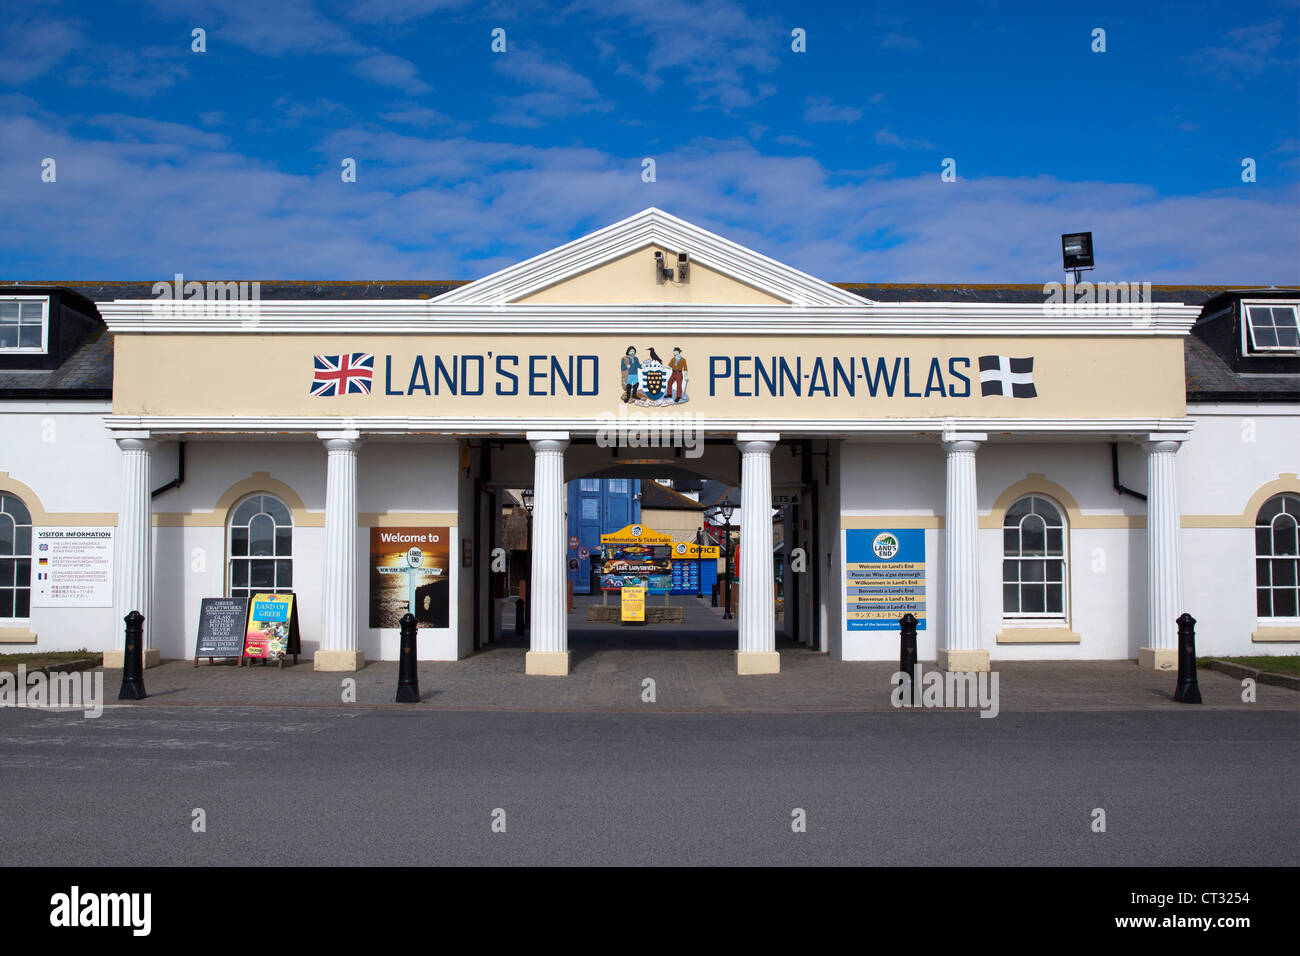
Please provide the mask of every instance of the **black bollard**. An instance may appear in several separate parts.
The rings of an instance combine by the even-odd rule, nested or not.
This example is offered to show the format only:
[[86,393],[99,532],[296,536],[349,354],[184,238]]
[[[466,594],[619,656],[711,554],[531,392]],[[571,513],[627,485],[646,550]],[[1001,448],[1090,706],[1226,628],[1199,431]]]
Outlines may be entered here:
[[417,654],[417,621],[414,615],[408,612],[400,620],[400,649],[399,670],[396,703],[420,703],[416,658]]
[[711,594],[711,607],[718,607],[718,597],[719,587],[716,582],[712,585]]
[[911,690],[909,703],[915,703],[917,696],[917,689],[915,685],[917,653],[917,619],[910,613],[906,613],[900,619],[900,662],[899,669],[901,673],[906,674]]
[[1191,615],[1185,612],[1177,620],[1179,632],[1178,681],[1174,697],[1175,701],[1186,703],[1201,703],[1202,699],[1197,682],[1195,654],[1195,636],[1194,629],[1196,621]]
[[516,606],[515,613],[514,636],[521,638],[524,636],[524,600],[521,598],[514,598]]
[[125,646],[123,664],[123,678],[118,700],[139,700],[147,697],[143,681],[143,625],[145,618],[139,611],[133,609],[125,618]]

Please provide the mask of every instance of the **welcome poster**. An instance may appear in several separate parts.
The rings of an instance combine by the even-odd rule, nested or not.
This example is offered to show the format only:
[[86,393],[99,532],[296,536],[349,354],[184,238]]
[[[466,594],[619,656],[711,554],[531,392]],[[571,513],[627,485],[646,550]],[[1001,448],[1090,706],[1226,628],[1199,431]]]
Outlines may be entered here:
[[[369,626],[373,628],[399,628],[401,616],[408,612],[413,575],[416,605],[414,614],[420,627],[446,628],[449,624],[449,550],[450,536],[448,527],[396,527],[392,528],[370,528],[369,606]],[[412,558],[418,562],[412,572]]]

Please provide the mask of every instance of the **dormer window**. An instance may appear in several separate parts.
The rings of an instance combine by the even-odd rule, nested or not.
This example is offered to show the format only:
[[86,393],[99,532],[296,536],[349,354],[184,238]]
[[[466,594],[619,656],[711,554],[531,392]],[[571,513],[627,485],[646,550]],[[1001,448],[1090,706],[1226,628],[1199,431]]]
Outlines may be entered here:
[[1246,351],[1257,353],[1279,353],[1300,354],[1300,325],[1297,314],[1297,305],[1293,303],[1259,302],[1255,303],[1243,302],[1242,306],[1246,319],[1243,338],[1247,347]]
[[6,297],[0,299],[0,354],[20,353],[43,354],[48,351],[49,311],[47,297]]

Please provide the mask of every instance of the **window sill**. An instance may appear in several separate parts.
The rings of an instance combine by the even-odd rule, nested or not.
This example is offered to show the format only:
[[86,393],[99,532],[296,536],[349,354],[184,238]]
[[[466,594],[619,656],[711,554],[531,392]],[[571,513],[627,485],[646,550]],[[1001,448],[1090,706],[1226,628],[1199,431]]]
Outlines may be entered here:
[[1252,633],[1251,637],[1252,643],[1293,642],[1300,642],[1300,623],[1276,624],[1278,625],[1265,624],[1261,622],[1258,626],[1258,630]]
[[24,627],[0,627],[0,644],[36,644],[38,639],[37,634],[30,632]]
[[1005,626],[1003,630],[996,635],[996,644],[1026,644],[1035,643],[1052,644],[1081,643],[1081,636],[1066,627],[1039,626],[1027,627]]

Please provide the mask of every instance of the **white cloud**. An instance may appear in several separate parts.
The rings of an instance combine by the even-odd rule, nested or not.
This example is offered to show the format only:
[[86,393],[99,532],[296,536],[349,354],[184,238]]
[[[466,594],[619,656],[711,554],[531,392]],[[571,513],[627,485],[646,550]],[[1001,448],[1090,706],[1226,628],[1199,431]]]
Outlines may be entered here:
[[[1169,283],[1294,284],[1300,252],[1300,228],[1294,214],[1300,191],[1261,184],[1192,196],[1164,196],[1148,185],[993,177],[943,184],[937,171],[907,178],[881,178],[882,169],[860,171],[828,168],[809,156],[766,156],[747,140],[698,140],[658,155],[659,182],[641,182],[639,157],[575,147],[542,147],[465,137],[413,136],[368,126],[326,132],[315,146],[321,159],[315,174],[290,174],[232,151],[209,132],[123,116],[101,117],[111,131],[131,130],[131,141],[93,136],[33,112],[0,114],[0,216],[27,227],[0,235],[0,257],[38,270],[15,278],[157,278],[175,273],[268,278],[472,278],[510,264],[653,204],[829,281],[1044,282],[1059,278],[1059,234],[1080,227],[1095,232],[1100,279]],[[59,182],[43,184],[31,156],[58,157]],[[358,182],[342,184],[336,159],[358,156]],[[23,110],[24,101],[10,97],[4,105]]]
[[874,135],[875,142],[880,145],[892,146],[905,149],[936,149],[935,144],[923,139],[903,138],[888,128],[883,128],[876,131]]
[[860,108],[835,105],[829,97],[821,96],[809,96],[804,99],[806,108],[803,119],[807,123],[855,123],[862,115],[864,111]]

